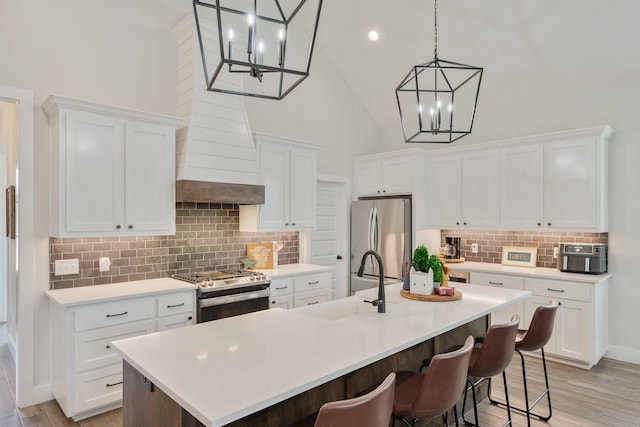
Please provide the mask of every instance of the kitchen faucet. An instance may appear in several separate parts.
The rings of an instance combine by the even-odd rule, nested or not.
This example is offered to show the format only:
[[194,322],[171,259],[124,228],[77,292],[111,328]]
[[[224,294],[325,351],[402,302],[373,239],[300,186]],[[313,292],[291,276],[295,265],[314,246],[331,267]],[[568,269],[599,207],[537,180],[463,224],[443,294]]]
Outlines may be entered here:
[[365,252],[362,258],[360,267],[359,268],[357,274],[358,277],[362,277],[364,270],[365,262],[368,255],[372,255],[377,261],[379,268],[379,277],[378,292],[378,296],[377,300],[371,301],[364,301],[378,307],[378,313],[385,313],[386,311],[385,301],[384,280],[384,271],[383,262],[380,256],[374,251],[370,250]]

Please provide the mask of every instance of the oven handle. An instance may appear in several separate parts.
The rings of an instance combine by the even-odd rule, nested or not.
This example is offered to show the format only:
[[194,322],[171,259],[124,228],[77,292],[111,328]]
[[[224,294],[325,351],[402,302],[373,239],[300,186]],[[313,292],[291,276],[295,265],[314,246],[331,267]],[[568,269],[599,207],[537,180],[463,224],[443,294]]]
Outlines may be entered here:
[[204,308],[214,306],[238,302],[260,298],[268,298],[270,295],[270,291],[268,288],[266,289],[253,292],[248,292],[236,294],[217,297],[208,298],[200,299],[199,306],[200,308]]

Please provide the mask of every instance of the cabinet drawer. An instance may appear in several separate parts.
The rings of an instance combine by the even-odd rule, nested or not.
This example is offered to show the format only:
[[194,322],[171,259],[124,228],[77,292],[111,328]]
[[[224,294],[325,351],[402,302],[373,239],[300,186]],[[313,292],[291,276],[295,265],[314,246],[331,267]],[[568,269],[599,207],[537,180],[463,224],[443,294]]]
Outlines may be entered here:
[[193,325],[194,323],[194,318],[192,313],[180,313],[174,315],[162,317],[157,319],[156,322],[157,326],[156,330],[160,331]]
[[532,291],[533,295],[559,299],[566,299],[589,302],[591,301],[591,289],[593,285],[587,283],[569,282],[548,280],[532,279],[526,279],[526,289]]
[[74,390],[73,400],[75,403],[74,413],[77,413],[98,408],[102,406],[114,403],[122,400],[122,383],[123,379],[121,363],[104,368],[73,376]]
[[317,289],[319,290],[309,291],[294,295],[294,308],[303,307],[303,306],[312,305],[328,301],[330,298],[330,289]]
[[294,277],[294,288],[296,293],[301,292],[318,289],[327,288],[331,286],[331,273],[327,272],[328,273],[322,273],[312,274]]
[[111,342],[122,339],[146,334],[154,332],[154,324],[153,320],[143,321],[83,332],[75,335],[74,338],[75,372],[81,372],[86,370],[93,369],[121,362],[121,357],[111,345]]
[[159,296],[157,299],[157,312],[159,317],[167,316],[180,313],[193,312],[194,300],[195,297],[194,292],[188,292],[173,293]]
[[292,294],[287,295],[277,296],[276,297],[272,296],[270,298],[270,308],[277,308],[292,309],[294,306],[294,298]]
[[122,300],[104,303],[86,305],[75,309],[75,318],[74,331],[80,331],[98,328],[125,323],[152,318],[154,317],[155,308],[153,298],[138,298],[134,299]]
[[294,283],[293,278],[282,278],[280,279],[272,279],[270,286],[270,296],[274,297],[293,293],[294,287]]
[[479,273],[473,272],[470,275],[470,283],[472,284],[507,288],[508,289],[524,290],[524,278],[520,277],[496,274]]

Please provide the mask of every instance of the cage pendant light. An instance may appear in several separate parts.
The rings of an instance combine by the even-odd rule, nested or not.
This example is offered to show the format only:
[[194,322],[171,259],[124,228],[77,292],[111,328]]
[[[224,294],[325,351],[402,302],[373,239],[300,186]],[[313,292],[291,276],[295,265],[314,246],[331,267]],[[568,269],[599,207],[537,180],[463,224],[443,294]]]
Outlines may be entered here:
[[308,77],[323,0],[193,0],[194,14],[207,91],[279,100],[283,98]]
[[406,143],[451,143],[471,133],[473,125],[482,75],[484,68],[438,59],[437,44],[438,31],[437,18],[437,0],[434,0],[434,57],[432,61],[417,65],[411,68],[396,90],[396,94],[404,138]]

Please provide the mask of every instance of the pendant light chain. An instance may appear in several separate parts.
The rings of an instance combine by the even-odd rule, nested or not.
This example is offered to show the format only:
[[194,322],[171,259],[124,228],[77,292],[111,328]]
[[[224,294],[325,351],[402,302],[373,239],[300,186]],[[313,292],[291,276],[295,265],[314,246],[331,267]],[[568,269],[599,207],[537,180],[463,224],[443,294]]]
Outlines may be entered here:
[[438,56],[437,51],[438,32],[437,19],[437,0],[434,0],[434,57],[436,60]]

